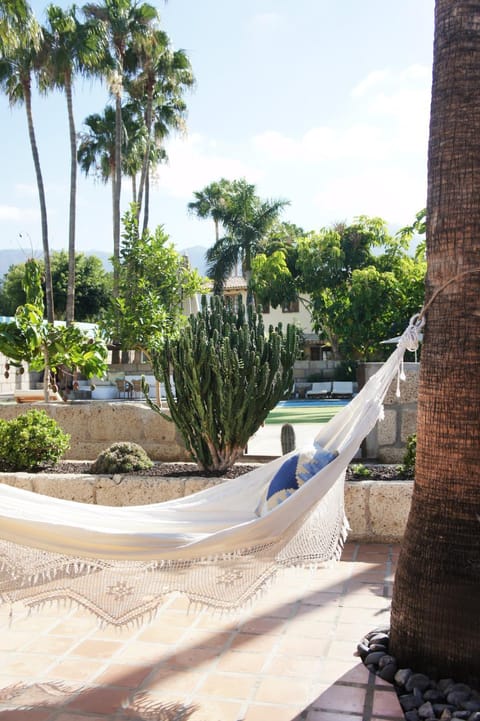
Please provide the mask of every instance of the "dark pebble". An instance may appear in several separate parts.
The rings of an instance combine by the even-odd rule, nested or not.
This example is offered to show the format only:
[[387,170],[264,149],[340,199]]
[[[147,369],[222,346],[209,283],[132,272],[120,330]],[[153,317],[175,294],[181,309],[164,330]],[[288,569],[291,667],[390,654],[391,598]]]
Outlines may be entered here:
[[404,715],[405,720],[408,721],[419,721],[419,717],[418,713],[416,709],[414,709],[410,711],[407,711]]
[[457,719],[462,719],[466,721],[468,721],[470,714],[470,712],[462,710],[457,710],[452,713],[452,719],[456,718]]
[[370,644],[371,645],[377,643],[388,646],[389,642],[389,635],[385,633],[376,633],[368,639]]
[[378,676],[389,683],[393,683],[397,669],[396,662],[385,665],[378,673]]
[[413,673],[407,680],[405,684],[406,691],[411,691],[415,688],[423,692],[429,688],[431,684],[430,678],[424,674],[420,673]]
[[418,709],[418,714],[419,718],[424,719],[428,719],[435,718],[435,716],[432,704],[428,701],[421,705]]
[[370,645],[369,649],[371,652],[382,651],[383,653],[387,653],[388,649],[388,645],[386,644],[378,643],[374,643]]
[[378,663],[379,669],[381,669],[390,664],[395,664],[395,667],[398,668],[396,663],[396,659],[392,656],[388,654],[384,654],[380,659]]
[[445,697],[443,693],[437,689],[431,688],[425,691],[423,695],[425,700],[438,703],[445,701]]
[[465,701],[461,704],[463,709],[470,711],[471,713],[476,712],[480,712],[480,702],[477,700],[470,699],[466,701]]
[[395,683],[400,686],[405,686],[405,684],[407,680],[412,674],[413,673],[411,669],[406,668],[403,669],[399,669],[395,675]]
[[408,694],[406,695],[399,696],[399,702],[402,707],[403,711],[409,711],[414,709],[418,709],[421,704],[418,700],[413,694]]
[[357,646],[357,654],[364,660],[368,654],[369,654],[370,650],[369,646],[365,643],[364,642],[360,642]]
[[381,651],[376,651],[369,653],[365,659],[365,664],[367,665],[371,664],[378,665],[378,664],[380,660],[385,654],[385,650]]
[[470,717],[469,715],[468,721],[480,721],[480,711],[473,712]]
[[451,705],[444,703],[433,703],[432,705],[437,716],[441,715],[444,711],[449,711],[451,717],[452,712],[455,711],[455,707]]
[[446,694],[450,691],[455,684],[454,680],[450,678],[446,678],[448,679],[440,679],[437,684],[437,688]]
[[457,690],[458,691],[452,690],[447,694],[447,702],[453,705],[457,706],[461,705],[469,699],[471,695],[471,691]]

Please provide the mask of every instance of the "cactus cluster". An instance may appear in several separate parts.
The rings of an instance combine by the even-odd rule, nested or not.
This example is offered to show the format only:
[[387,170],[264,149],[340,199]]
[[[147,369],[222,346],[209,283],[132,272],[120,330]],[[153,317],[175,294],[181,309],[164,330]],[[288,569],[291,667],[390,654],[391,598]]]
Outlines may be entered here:
[[[199,314],[190,316],[188,324],[177,340],[167,340],[162,350],[152,356],[156,376],[164,381],[171,416],[183,437],[187,448],[201,469],[210,472],[222,472],[231,466],[242,453],[249,439],[262,424],[270,411],[289,391],[293,384],[293,366],[297,351],[297,329],[289,324],[284,333],[281,326],[265,330],[262,317],[251,305],[245,306],[240,297],[234,303],[215,295],[208,301],[204,296]],[[152,407],[160,413],[160,408],[152,403]],[[173,374],[174,388],[169,383]]]

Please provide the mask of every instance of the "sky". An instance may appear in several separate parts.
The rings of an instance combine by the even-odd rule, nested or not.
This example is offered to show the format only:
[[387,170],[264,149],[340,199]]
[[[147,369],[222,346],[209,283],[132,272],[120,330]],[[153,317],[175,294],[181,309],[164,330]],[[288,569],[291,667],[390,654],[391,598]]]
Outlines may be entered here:
[[[188,215],[187,206],[196,191],[223,177],[232,180],[242,178],[255,185],[260,198],[289,200],[281,218],[310,231],[363,215],[384,217],[392,232],[413,222],[415,214],[425,206],[428,132],[433,44],[433,0],[192,0],[171,0],[167,3],[153,1],[174,48],[187,51],[196,79],[195,88],[186,95],[188,111],[186,136],[173,135],[166,144],[168,163],[159,167],[151,191],[150,227],[162,225],[178,250],[197,245],[208,247],[214,242],[213,223]],[[38,195],[23,105],[11,109],[5,96],[0,94],[0,249],[20,249],[40,256],[42,247]],[[50,247],[54,251],[68,246],[69,149],[65,96],[57,92],[33,98],[33,112],[47,201]],[[77,212],[77,250],[113,252],[110,186],[79,173]],[[77,132],[88,114],[102,112],[109,99],[106,86],[79,79],[73,92]],[[129,181],[122,181],[122,208],[126,210],[131,199]],[[30,3],[39,20],[43,21],[46,2],[34,0]],[[64,8],[71,3],[56,0]]]

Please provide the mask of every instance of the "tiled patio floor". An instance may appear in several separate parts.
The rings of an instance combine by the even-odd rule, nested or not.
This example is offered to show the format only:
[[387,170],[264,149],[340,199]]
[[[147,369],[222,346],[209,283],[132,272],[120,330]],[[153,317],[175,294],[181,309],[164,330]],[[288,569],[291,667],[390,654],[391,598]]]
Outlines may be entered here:
[[220,616],[205,610],[188,611],[188,601],[178,596],[168,599],[153,621],[133,629],[99,628],[94,617],[81,610],[51,608],[29,615],[20,607],[15,607],[11,624],[7,607],[0,608],[0,721],[294,721],[404,721],[393,687],[370,674],[353,654],[358,639],[376,626],[388,624],[392,580],[398,551],[397,546],[348,543],[338,565],[318,571],[288,570],[254,606],[238,614]]

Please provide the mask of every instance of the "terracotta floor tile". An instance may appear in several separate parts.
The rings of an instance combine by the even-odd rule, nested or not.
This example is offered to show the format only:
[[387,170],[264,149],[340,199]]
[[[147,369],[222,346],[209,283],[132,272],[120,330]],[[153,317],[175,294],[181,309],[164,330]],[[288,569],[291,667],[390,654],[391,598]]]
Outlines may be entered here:
[[261,616],[246,621],[240,628],[241,632],[255,634],[266,634],[279,635],[284,632],[285,624],[285,620],[267,616]]
[[[100,716],[96,715],[92,716],[91,714],[85,715],[76,711],[71,713],[67,712],[61,712],[63,713],[54,720],[57,721],[107,721],[104,715]],[[4,721],[3,720],[0,716],[0,721]]]
[[48,675],[51,679],[62,681],[74,681],[83,684],[89,683],[102,668],[105,664],[101,661],[97,662],[89,658],[88,664],[82,659],[67,657],[59,661],[50,667]]
[[79,638],[86,634],[90,634],[95,627],[95,623],[93,625],[91,616],[83,618],[66,618],[54,624],[49,632],[55,635],[72,636]]
[[40,677],[44,672],[45,668],[54,664],[57,660],[55,656],[37,655],[22,653],[15,654],[10,655],[4,665],[2,670],[9,675],[16,676],[22,675],[27,680]]
[[4,711],[0,710],[0,721],[47,721],[51,716],[51,711],[39,709],[37,710],[19,709],[21,710],[12,710]]
[[185,631],[184,627],[173,626],[166,624],[162,625],[158,625],[152,628],[149,626],[138,636],[138,640],[144,642],[170,644],[174,645],[180,642]]
[[326,654],[329,658],[350,659],[352,664],[355,662],[356,658],[354,654],[356,650],[357,640],[334,640],[330,643]]
[[95,659],[109,659],[122,648],[123,642],[95,639],[88,639],[81,642],[72,650],[72,654],[76,656],[82,656]]
[[232,637],[232,633],[228,632],[213,632],[208,629],[201,629],[194,627],[196,628],[187,628],[182,636],[182,640],[179,644],[179,648],[184,648],[185,646],[214,648],[221,649],[228,645]]
[[17,631],[12,629],[10,630],[3,630],[0,636],[0,660],[9,655],[4,652],[21,651],[26,645],[32,641],[32,630],[28,631]]
[[76,709],[86,712],[100,714],[112,714],[121,709],[128,697],[128,690],[124,688],[106,687],[94,687],[83,691],[66,706],[70,709]]
[[335,622],[317,621],[317,617],[315,616],[312,618],[307,619],[303,618],[290,620],[287,632],[289,636],[305,637],[315,639],[329,639],[335,634]]
[[243,720],[244,721],[293,721],[303,709],[292,705],[285,706],[287,705],[251,704],[248,708]]
[[250,697],[257,681],[256,675],[217,673],[211,673],[200,686],[198,690],[201,695],[206,695],[214,697],[219,697],[232,700],[237,699],[242,700]]
[[231,645],[231,649],[240,650],[247,652],[266,653],[270,652],[278,643],[278,637],[271,635],[262,636],[257,634],[238,633],[234,638]]
[[389,688],[375,688],[372,713],[373,716],[393,716],[398,715],[401,710],[397,695],[392,686]]
[[309,708],[305,721],[362,721],[363,717],[363,714],[358,714],[342,713],[341,718],[337,712],[332,712],[324,710],[314,709],[316,708]]
[[124,663],[131,659],[132,662],[155,663],[159,663],[170,658],[172,649],[168,645],[157,643],[155,644],[133,640],[129,643],[124,645],[120,650],[115,659],[116,662]]
[[291,655],[283,655],[279,653],[275,655],[266,662],[264,668],[264,673],[269,675],[290,676],[296,676],[304,678],[320,678],[320,672],[322,665],[322,659],[309,656]]
[[212,699],[199,696],[195,699],[196,710],[190,715],[188,715],[188,721],[238,721],[241,717],[242,704],[238,702]]
[[327,639],[300,637],[293,635],[284,637],[281,639],[278,647],[278,652],[282,654],[289,654],[293,659],[298,655],[317,657],[325,654],[330,643]]
[[203,680],[205,676],[205,672],[194,670],[175,670],[165,667],[152,672],[151,676],[148,681],[148,692],[153,693],[158,697],[162,692],[169,691],[180,692],[184,695],[191,693],[196,689]]
[[260,673],[265,665],[265,655],[258,653],[252,653],[240,651],[230,650],[220,656],[217,668],[220,671],[243,673]]
[[28,644],[23,647],[23,653],[39,653],[50,654],[54,656],[60,656],[64,654],[76,644],[76,641],[72,638],[48,635],[43,635],[36,638]]
[[179,652],[173,653],[168,661],[168,665],[171,667],[194,668],[204,664],[209,664],[220,656],[217,649],[207,648],[188,648]]
[[255,702],[263,702],[280,704],[284,703],[291,704],[306,704],[308,700],[308,695],[310,688],[310,683],[308,680],[291,677],[278,677],[267,677],[261,680],[254,698]]
[[334,684],[326,690],[314,701],[312,705],[314,709],[321,709],[329,711],[348,712],[361,714],[363,710],[365,699],[365,689],[356,687]]
[[331,623],[337,619],[339,612],[339,607],[331,605],[327,606],[319,606],[317,607],[303,603],[296,617],[307,618],[309,613],[312,614],[312,609],[315,608],[315,620],[317,621]]
[[110,685],[135,689],[143,682],[152,671],[152,667],[148,665],[140,665],[136,666],[132,664],[124,664],[112,663],[104,670],[94,676],[95,684],[102,685]]

